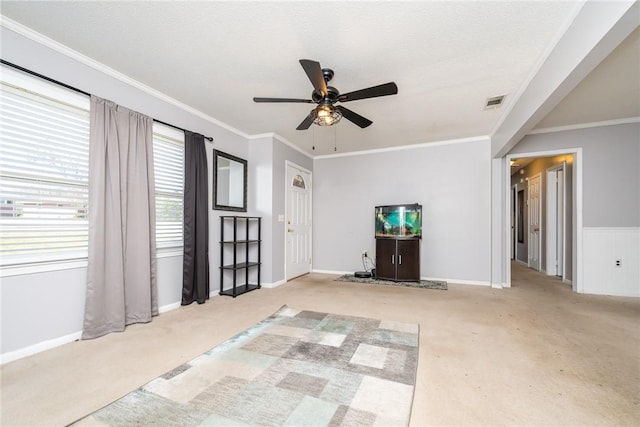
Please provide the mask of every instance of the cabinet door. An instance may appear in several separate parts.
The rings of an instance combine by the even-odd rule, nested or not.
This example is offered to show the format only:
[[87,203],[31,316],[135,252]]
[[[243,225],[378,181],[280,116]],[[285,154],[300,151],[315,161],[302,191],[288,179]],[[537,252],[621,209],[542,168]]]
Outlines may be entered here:
[[420,241],[417,239],[413,239],[409,240],[397,240],[397,275],[396,277],[398,281],[420,281],[420,249],[419,245]]
[[396,280],[396,239],[376,239],[376,277],[383,279]]

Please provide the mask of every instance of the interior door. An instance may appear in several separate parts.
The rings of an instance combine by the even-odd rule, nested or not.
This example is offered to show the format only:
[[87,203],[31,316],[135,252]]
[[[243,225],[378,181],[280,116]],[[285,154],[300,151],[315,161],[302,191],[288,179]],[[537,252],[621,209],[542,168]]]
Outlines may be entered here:
[[286,171],[287,192],[286,213],[286,240],[285,257],[286,281],[291,279],[309,273],[311,268],[311,173],[287,162]]
[[529,233],[528,262],[529,267],[534,269],[540,271],[541,267],[540,255],[541,251],[540,241],[541,237],[541,175],[537,174],[529,179],[528,203]]
[[565,207],[564,188],[564,173],[563,169],[547,170],[547,194],[546,198],[547,202],[546,253],[546,271],[548,275],[563,277],[564,263],[564,211]]

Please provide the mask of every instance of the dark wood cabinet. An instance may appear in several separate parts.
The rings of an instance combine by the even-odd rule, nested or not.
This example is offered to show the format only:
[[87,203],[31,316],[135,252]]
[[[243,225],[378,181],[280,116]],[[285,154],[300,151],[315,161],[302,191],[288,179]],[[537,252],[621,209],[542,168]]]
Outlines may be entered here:
[[397,281],[420,281],[420,239],[404,239],[380,238],[376,240],[376,277],[382,279]]

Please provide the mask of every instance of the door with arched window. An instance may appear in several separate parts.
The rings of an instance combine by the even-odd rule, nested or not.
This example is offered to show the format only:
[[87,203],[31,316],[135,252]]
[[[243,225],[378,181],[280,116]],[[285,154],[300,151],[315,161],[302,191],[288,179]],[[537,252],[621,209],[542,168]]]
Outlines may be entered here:
[[309,273],[311,268],[311,172],[287,161],[286,170],[286,180],[287,184],[286,197],[286,219],[285,275],[287,280]]

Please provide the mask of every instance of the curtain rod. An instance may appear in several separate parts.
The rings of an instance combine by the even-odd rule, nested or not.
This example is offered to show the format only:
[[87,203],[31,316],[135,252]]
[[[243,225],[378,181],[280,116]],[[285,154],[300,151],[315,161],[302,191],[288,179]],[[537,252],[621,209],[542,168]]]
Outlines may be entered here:
[[[92,95],[87,92],[59,81],[46,76],[28,69],[12,63],[0,58],[0,63],[11,67],[18,70],[37,77],[66,88],[90,97]],[[156,122],[173,128],[181,131],[186,132],[186,130],[180,127],[161,121],[157,119],[152,120]],[[211,137],[204,136],[204,140],[205,139],[213,143],[213,138]]]

